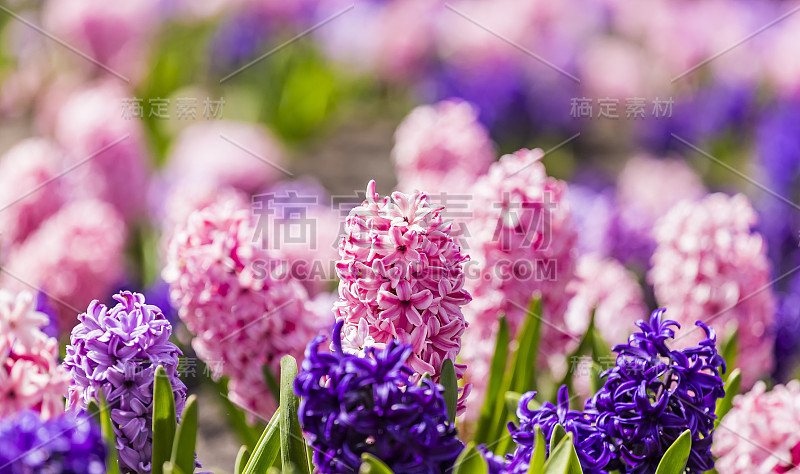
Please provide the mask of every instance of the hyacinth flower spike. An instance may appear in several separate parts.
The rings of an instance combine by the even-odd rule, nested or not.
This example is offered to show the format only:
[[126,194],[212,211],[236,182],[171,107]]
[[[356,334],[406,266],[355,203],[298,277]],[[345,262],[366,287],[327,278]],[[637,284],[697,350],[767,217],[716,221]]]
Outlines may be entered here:
[[325,337],[319,336],[308,345],[302,367],[294,383],[295,394],[302,397],[298,412],[300,423],[314,452],[313,461],[319,473],[358,472],[364,453],[377,457],[396,473],[439,473],[449,470],[464,447],[456,436],[455,426],[449,422],[443,387],[424,377],[418,384],[413,381],[414,372],[405,364],[414,349],[409,345],[391,341],[382,349],[368,347],[363,356],[345,352],[342,342],[343,323],[339,321],[333,329],[331,352],[321,350]]

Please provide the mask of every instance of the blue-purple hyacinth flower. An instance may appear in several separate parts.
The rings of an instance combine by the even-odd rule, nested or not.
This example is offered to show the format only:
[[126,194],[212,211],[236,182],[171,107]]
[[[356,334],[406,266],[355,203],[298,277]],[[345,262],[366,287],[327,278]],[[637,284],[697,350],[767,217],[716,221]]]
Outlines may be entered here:
[[559,390],[556,405],[546,401],[538,410],[532,410],[529,406],[537,392],[528,392],[521,397],[517,410],[517,416],[520,421],[519,428],[513,423],[509,423],[509,430],[513,439],[517,446],[514,452],[507,457],[507,472],[515,474],[527,473],[535,442],[535,427],[539,425],[545,437],[547,455],[549,455],[549,443],[556,425],[560,424],[566,431],[574,434],[574,444],[584,472],[588,474],[606,473],[604,469],[615,454],[615,448],[608,440],[604,431],[595,426],[593,414],[570,409],[567,386],[562,386]]
[[36,411],[24,411],[0,421],[0,474],[38,473],[87,474],[101,474],[105,472],[106,448],[102,441],[100,427],[84,413],[69,412],[58,417],[44,421]]
[[64,363],[73,380],[69,390],[68,405],[72,408],[82,408],[102,390],[111,412],[119,455],[119,464],[122,472],[149,472],[152,449],[152,406],[155,369],[160,365],[164,367],[173,387],[177,414],[181,414],[186,398],[186,387],[180,380],[176,369],[181,352],[170,340],[171,326],[159,308],[145,303],[144,297],[139,293],[123,292],[113,297],[119,303],[111,309],[95,300],[90,304],[87,312],[77,316],[80,322],[73,330]]
[[640,320],[637,324],[641,331],[631,335],[627,343],[613,348],[618,354],[616,366],[602,374],[606,379],[603,387],[587,403],[586,412],[595,419],[596,427],[600,428],[616,448],[619,456],[607,465],[608,470],[618,470],[622,473],[646,474],[654,472],[664,453],[683,431],[689,429],[692,434],[692,448],[687,465],[688,472],[697,473],[708,471],[714,465],[711,449],[716,401],[724,395],[723,384],[719,376],[720,369],[725,370],[725,363],[717,351],[715,333],[702,322],[696,323],[707,335],[698,345],[681,350],[669,350],[667,340],[676,337],[672,327],[679,327],[675,321],[662,319],[665,309],[653,311],[649,323]]
[[338,322],[333,331],[333,352],[319,351],[325,337],[318,336],[307,347],[304,362],[295,382],[295,391],[302,399],[299,409],[299,419],[314,451],[314,463],[320,473],[358,473],[363,452],[373,454],[398,473],[440,473],[449,470],[464,447],[457,437],[455,426],[449,423],[441,386],[425,378],[418,386],[411,382],[412,371],[404,364],[411,352],[411,347],[392,340],[384,349],[367,348],[365,358],[343,352],[341,341],[342,322]]

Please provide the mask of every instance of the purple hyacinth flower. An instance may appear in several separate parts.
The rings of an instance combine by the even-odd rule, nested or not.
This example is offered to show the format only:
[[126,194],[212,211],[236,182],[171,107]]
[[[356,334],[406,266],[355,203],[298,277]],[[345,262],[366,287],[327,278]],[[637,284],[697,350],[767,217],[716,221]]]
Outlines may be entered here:
[[602,430],[614,446],[618,456],[607,465],[606,469],[629,473],[642,474],[654,472],[665,452],[684,430],[690,430],[692,435],[692,447],[687,466],[688,472],[698,473],[710,470],[714,464],[711,448],[714,425],[716,400],[724,396],[723,384],[719,376],[720,370],[725,370],[725,362],[716,350],[716,337],[714,331],[701,322],[696,323],[707,335],[698,345],[681,350],[670,350],[666,342],[676,336],[672,327],[679,327],[675,321],[662,319],[665,309],[653,311],[649,322],[639,321],[637,325],[641,331],[631,335],[627,343],[613,348],[618,354],[616,366],[606,371],[604,386],[587,402],[585,412],[595,419],[595,426]]
[[345,353],[342,348],[341,337],[343,322],[339,321],[333,331],[333,352],[319,352],[325,337],[319,336],[308,345],[304,362],[295,382],[295,392],[302,398],[298,413],[301,424],[314,451],[314,463],[320,473],[347,473],[358,472],[362,453],[370,453],[382,460],[395,472],[412,473],[440,473],[450,470],[464,446],[457,438],[455,426],[449,423],[442,386],[424,378],[419,385],[411,383],[412,370],[404,364],[412,351],[410,346],[391,341],[384,349],[367,348],[365,358]]
[[144,296],[138,293],[122,292],[113,298],[119,303],[111,309],[95,300],[90,304],[87,312],[78,316],[80,323],[73,329],[64,364],[73,379],[69,392],[68,405],[72,408],[82,408],[102,390],[111,412],[119,455],[119,464],[122,472],[149,472],[152,449],[152,409],[154,373],[159,364],[164,367],[173,388],[177,414],[181,414],[186,398],[186,388],[177,373],[178,357],[183,354],[169,339],[172,329],[162,312],[157,306],[146,304]]
[[102,441],[100,427],[83,412],[68,412],[58,417],[45,420],[37,412],[27,410],[0,421],[0,474],[38,473],[87,474],[101,474],[105,472],[106,447]]
[[604,431],[594,425],[595,420],[593,414],[570,409],[567,386],[562,386],[559,390],[556,405],[546,401],[537,411],[529,408],[530,403],[534,398],[537,392],[528,392],[521,397],[517,410],[517,416],[520,421],[519,427],[511,422],[509,428],[512,438],[517,445],[515,451],[507,456],[506,472],[513,474],[527,474],[535,442],[535,428],[538,424],[546,440],[546,452],[549,456],[549,443],[557,424],[563,426],[566,431],[574,434],[574,445],[584,472],[588,474],[598,474],[605,473],[605,467],[615,455],[616,448],[608,440]]

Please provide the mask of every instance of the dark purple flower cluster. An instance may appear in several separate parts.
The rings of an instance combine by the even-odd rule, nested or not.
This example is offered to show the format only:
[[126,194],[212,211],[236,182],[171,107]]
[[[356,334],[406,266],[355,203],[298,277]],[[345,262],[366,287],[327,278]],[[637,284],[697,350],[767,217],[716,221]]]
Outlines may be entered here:
[[603,431],[618,454],[607,466],[608,470],[639,474],[654,472],[664,453],[685,429],[692,432],[692,449],[687,465],[688,472],[705,472],[714,466],[711,450],[716,401],[725,395],[719,372],[726,364],[717,352],[715,332],[700,321],[695,323],[705,331],[705,338],[698,345],[681,350],[669,350],[667,340],[676,337],[672,327],[679,327],[675,321],[662,319],[664,309],[653,311],[649,323],[640,320],[636,325],[642,330],[630,336],[628,343],[614,348],[618,355],[616,366],[602,374],[606,379],[605,384],[586,405],[586,413],[595,419],[595,426]]
[[417,385],[411,383],[412,371],[404,365],[412,350],[410,346],[391,341],[384,349],[366,348],[366,357],[343,353],[341,340],[342,322],[337,322],[333,332],[333,352],[318,351],[325,338],[318,336],[307,347],[304,362],[295,382],[295,391],[302,399],[299,409],[299,419],[314,451],[314,463],[320,473],[347,473],[358,472],[362,453],[370,453],[385,462],[394,472],[411,473],[440,473],[449,470],[464,447],[457,438],[455,426],[449,423],[441,386],[425,378]]
[[36,411],[24,411],[0,421],[0,474],[35,473],[92,474],[101,474],[105,472],[106,448],[102,441],[100,429],[90,418],[83,413],[69,412],[58,417],[44,421]]
[[627,343],[613,348],[618,354],[616,366],[601,375],[606,379],[604,385],[587,403],[584,411],[570,410],[567,386],[560,387],[556,405],[546,402],[536,411],[528,408],[537,392],[527,392],[520,400],[517,411],[519,427],[509,422],[509,430],[517,446],[512,454],[507,455],[503,464],[498,456],[485,452],[492,474],[514,474],[527,472],[535,442],[535,426],[540,426],[548,446],[557,423],[574,435],[575,448],[585,474],[602,474],[615,470],[623,474],[644,474],[654,472],[667,449],[687,428],[692,434],[692,449],[687,465],[688,473],[698,473],[710,470],[714,465],[711,449],[716,401],[725,395],[719,371],[725,369],[725,362],[716,350],[716,337],[713,331],[700,321],[696,324],[705,331],[705,338],[698,345],[681,350],[670,350],[666,342],[676,336],[672,327],[679,327],[676,322],[662,319],[664,309],[652,313],[649,323],[642,320],[636,322],[641,331],[631,335]]
[[172,329],[159,307],[146,304],[143,296],[137,293],[123,292],[113,297],[119,302],[114,308],[109,308],[95,300],[89,306],[87,312],[78,316],[80,323],[73,330],[64,363],[73,380],[69,392],[68,405],[72,408],[82,408],[102,390],[108,403],[116,434],[120,468],[124,472],[149,472],[152,449],[152,409],[154,374],[159,364],[164,367],[174,390],[176,409],[179,416],[182,411],[186,397],[186,388],[177,373],[178,357],[183,354],[169,339]]
[[615,447],[608,442],[604,432],[594,425],[594,417],[590,414],[568,408],[570,402],[567,387],[563,385],[559,390],[556,405],[546,401],[538,410],[532,410],[529,406],[537,392],[528,392],[521,397],[517,410],[517,416],[520,421],[519,428],[513,422],[508,424],[513,441],[517,444],[515,451],[507,456],[506,472],[514,474],[527,473],[535,442],[535,426],[539,426],[547,442],[546,449],[549,456],[549,443],[556,425],[560,424],[566,431],[574,434],[575,447],[584,472],[588,474],[605,473],[604,468],[614,456]]

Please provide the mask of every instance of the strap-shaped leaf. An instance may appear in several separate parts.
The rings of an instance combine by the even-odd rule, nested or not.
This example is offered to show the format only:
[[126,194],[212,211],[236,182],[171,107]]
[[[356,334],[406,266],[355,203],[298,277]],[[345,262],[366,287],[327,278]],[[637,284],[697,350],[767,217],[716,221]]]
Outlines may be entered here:
[[685,430],[666,451],[656,470],[656,474],[682,474],[685,470],[686,465],[691,451],[692,441],[690,430]]
[[185,472],[191,473],[194,472],[195,462],[195,449],[197,436],[198,416],[198,410],[196,397],[192,394],[187,400],[176,433],[170,460],[173,465]]
[[533,389],[535,384],[534,378],[540,340],[542,315],[541,298],[535,297],[530,302],[525,323],[518,337],[518,347],[512,367],[513,376],[512,383],[507,389],[523,393]]
[[590,387],[592,394],[596,393],[603,387],[604,383],[603,379],[601,375],[604,371],[603,367],[596,362],[592,362],[591,369]]
[[555,449],[551,449],[550,457],[545,464],[544,471],[545,474],[582,474],[582,469],[574,447],[572,433],[568,433],[558,444]]
[[153,434],[151,474],[163,474],[163,464],[170,460],[173,442],[175,438],[177,420],[173,389],[164,367],[160,365],[155,371],[153,395],[153,403],[152,428]]
[[393,471],[384,463],[376,457],[368,453],[364,453],[362,456],[362,463],[359,470],[359,474],[393,474]]
[[501,395],[501,387],[506,369],[508,358],[508,349],[510,341],[509,328],[506,318],[504,316],[499,319],[499,327],[496,339],[495,350],[492,359],[491,366],[485,399],[482,407],[474,438],[475,442],[480,443],[485,443],[489,441],[490,432],[492,431],[492,421],[495,417],[494,412],[496,405],[497,398]]
[[216,383],[220,395],[219,399],[226,408],[227,418],[232,428],[238,435],[242,443],[252,452],[259,440],[261,434],[264,430],[258,431],[249,425],[244,411],[237,407],[228,397],[227,380],[223,379]]
[[264,430],[247,463],[244,470],[244,474],[264,474],[270,468],[279,456],[280,448],[280,415],[281,409],[278,408]]
[[717,400],[715,411],[716,419],[714,423],[714,427],[717,428],[724,416],[729,412],[733,405],[733,399],[739,392],[741,384],[741,371],[737,367],[730,372],[724,387],[725,393],[724,397]]
[[298,416],[299,398],[294,392],[294,383],[297,373],[297,362],[292,356],[286,355],[281,360],[280,412],[280,439],[282,468],[284,472],[291,470],[297,474],[309,474],[309,469],[306,449]]
[[721,347],[720,354],[723,358],[726,364],[726,373],[722,374],[722,380],[725,381],[730,377],[732,371],[736,366],[738,354],[738,327],[724,340]]
[[[534,378],[541,328],[541,306],[539,298],[532,298],[525,322],[517,340],[516,349],[513,353],[510,369],[506,371],[501,386],[501,394],[511,390],[522,393],[532,388],[534,384]],[[509,436],[503,436],[509,419],[509,412],[506,406],[504,396],[498,396],[495,403],[489,441],[500,440],[497,445],[497,454],[504,454],[510,446]]]
[[104,393],[101,390],[97,392],[97,401],[91,400],[87,407],[87,413],[93,416],[100,424],[103,441],[107,448],[106,465],[106,474],[119,474],[118,455],[116,444],[116,436],[113,429],[113,423],[111,419],[111,412],[105,399]]
[[242,474],[248,461],[250,457],[250,452],[246,446],[241,446],[236,458],[235,465],[235,474]]
[[474,443],[469,443],[461,453],[456,460],[452,472],[454,474],[488,474],[488,464],[481,454],[475,447]]
[[[163,470],[164,474],[185,474],[185,471],[184,471],[179,467],[175,465],[172,462],[168,461],[163,464]],[[194,471],[189,471],[190,473]]]
[[521,393],[511,391],[505,392],[505,398],[506,408],[509,413],[516,413],[521,397]]
[[559,424],[556,424],[553,429],[550,439],[549,450],[551,454],[557,446],[567,435],[567,433],[563,426]]
[[546,441],[539,425],[535,425],[535,439],[534,450],[532,454],[528,472],[528,474],[543,474],[546,457]]
[[448,416],[451,423],[455,422],[457,408],[458,394],[458,387],[456,374],[452,360],[448,359],[444,359],[442,366],[442,370],[440,380],[441,385],[445,388],[444,397],[447,408]]

